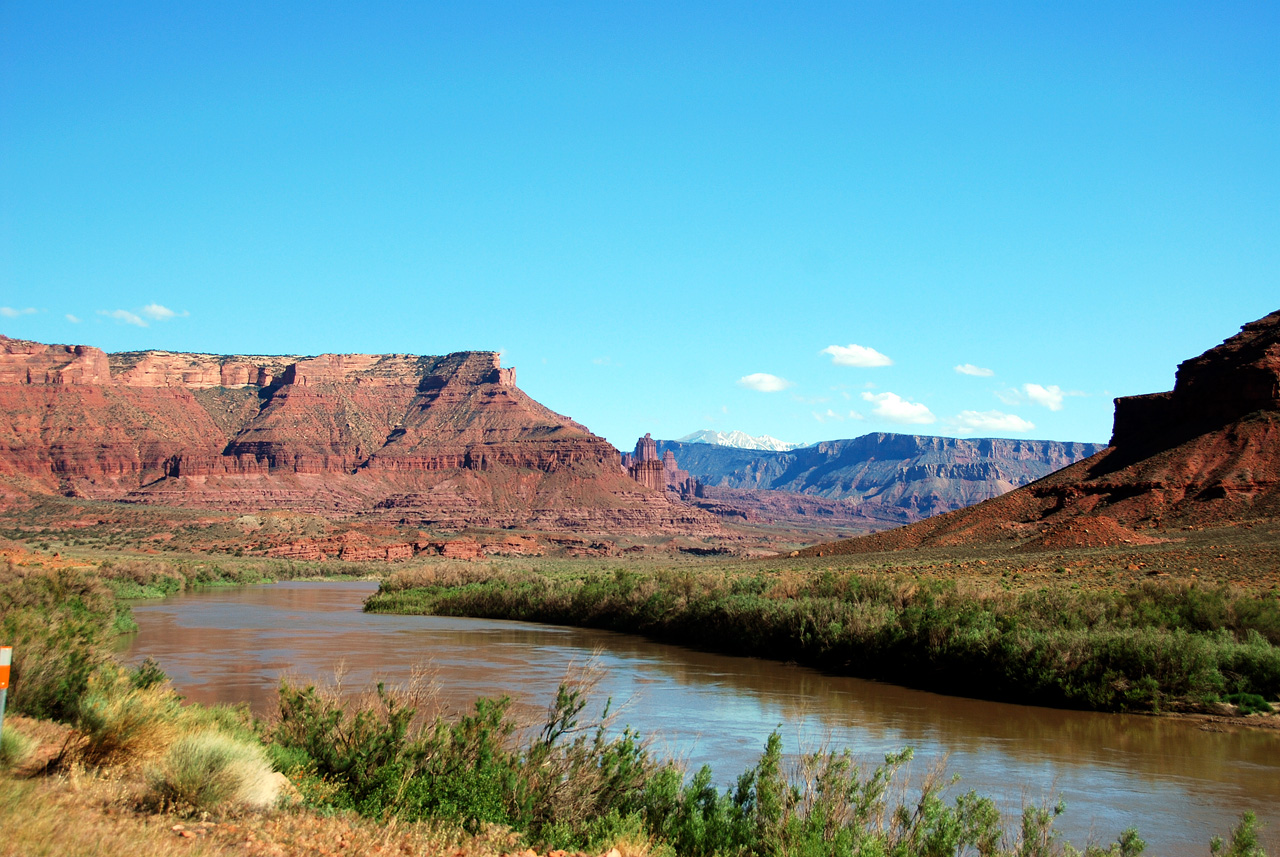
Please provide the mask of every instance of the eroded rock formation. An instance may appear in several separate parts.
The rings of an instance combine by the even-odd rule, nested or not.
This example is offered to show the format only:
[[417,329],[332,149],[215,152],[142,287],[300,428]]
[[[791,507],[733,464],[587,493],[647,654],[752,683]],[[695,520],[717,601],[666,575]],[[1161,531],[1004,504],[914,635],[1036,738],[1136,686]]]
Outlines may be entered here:
[[109,355],[93,347],[48,345],[0,337],[0,475],[31,489],[102,499],[235,509],[294,508],[334,515],[361,515],[443,526],[521,526],[627,532],[715,532],[714,517],[669,500],[664,490],[636,483],[618,470],[616,450],[581,425],[542,406],[517,388],[515,370],[502,367],[494,352],[461,352],[442,356],[326,354],[314,357],[230,356],[144,352]]

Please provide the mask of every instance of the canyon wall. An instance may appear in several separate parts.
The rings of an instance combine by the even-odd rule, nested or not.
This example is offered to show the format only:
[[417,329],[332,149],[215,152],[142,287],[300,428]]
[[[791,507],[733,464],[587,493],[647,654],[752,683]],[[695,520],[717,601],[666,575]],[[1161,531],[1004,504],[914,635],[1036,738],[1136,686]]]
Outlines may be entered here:
[[0,336],[0,474],[24,489],[103,499],[238,509],[296,508],[336,515],[359,515],[446,526],[534,526],[626,532],[715,532],[715,518],[629,479],[619,470],[617,450],[584,427],[534,401],[516,386],[515,369],[501,367],[496,352],[462,352],[440,356],[327,354],[313,357],[182,354],[156,351],[112,354],[87,346],[44,345]]

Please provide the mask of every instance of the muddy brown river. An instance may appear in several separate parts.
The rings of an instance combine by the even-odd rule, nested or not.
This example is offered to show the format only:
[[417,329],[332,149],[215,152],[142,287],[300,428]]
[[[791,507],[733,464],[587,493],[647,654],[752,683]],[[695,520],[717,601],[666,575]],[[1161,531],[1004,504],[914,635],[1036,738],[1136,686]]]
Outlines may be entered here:
[[940,760],[962,779],[952,790],[972,789],[994,798],[1005,813],[1016,814],[1025,803],[1066,802],[1056,828],[1076,845],[1111,841],[1126,827],[1137,826],[1152,855],[1207,855],[1210,837],[1226,834],[1245,808],[1258,813],[1269,853],[1280,853],[1280,733],[1237,728],[1208,732],[1195,723],[1149,717],[1075,712],[949,697],[762,660],[706,654],[622,634],[504,621],[364,614],[360,607],[375,583],[290,583],[193,593],[133,606],[140,631],[129,640],[127,660],[155,657],[187,698],[206,703],[247,701],[259,714],[271,710],[279,676],[325,677],[342,661],[348,688],[381,679],[401,683],[420,665],[434,673],[445,708],[466,710],[477,696],[513,695],[527,707],[546,707],[568,666],[596,658],[603,672],[600,694],[626,704],[620,722],[654,739],[657,751],[686,759],[691,769],[708,762],[725,785],[756,760],[770,731],[778,727],[788,750],[845,747],[870,765],[904,746],[915,748],[910,774],[918,778]]

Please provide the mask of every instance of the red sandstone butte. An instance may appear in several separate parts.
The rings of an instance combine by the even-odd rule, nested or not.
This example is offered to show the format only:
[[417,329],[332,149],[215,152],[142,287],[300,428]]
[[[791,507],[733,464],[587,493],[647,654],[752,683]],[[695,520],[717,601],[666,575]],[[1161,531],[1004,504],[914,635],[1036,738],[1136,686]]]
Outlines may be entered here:
[[869,536],[805,549],[800,555],[873,552],[917,547],[999,543],[1031,550],[1076,541],[1092,544],[1141,543],[1136,532],[1143,528],[1226,524],[1243,520],[1280,517],[1280,314],[1279,310],[1249,324],[1220,345],[1179,365],[1173,391],[1116,399],[1112,444],[1104,451],[1000,497],[901,528]]
[[502,367],[494,352],[460,352],[442,356],[326,354],[314,357],[187,354],[154,351],[112,354],[87,346],[47,345],[0,336],[0,465],[1,501],[17,489],[109,500],[246,511],[286,509],[458,529],[468,526],[601,532],[715,534],[720,528],[714,517],[633,480],[619,468],[617,450],[584,427],[534,401],[516,386],[516,370]]

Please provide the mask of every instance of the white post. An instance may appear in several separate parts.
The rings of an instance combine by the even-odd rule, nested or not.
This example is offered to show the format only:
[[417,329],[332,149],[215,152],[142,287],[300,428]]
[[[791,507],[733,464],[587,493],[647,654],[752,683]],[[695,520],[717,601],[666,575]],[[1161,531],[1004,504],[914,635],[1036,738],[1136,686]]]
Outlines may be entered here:
[[10,669],[12,654],[12,647],[4,646],[0,648],[0,735],[3,735],[3,725],[7,691],[9,685]]

